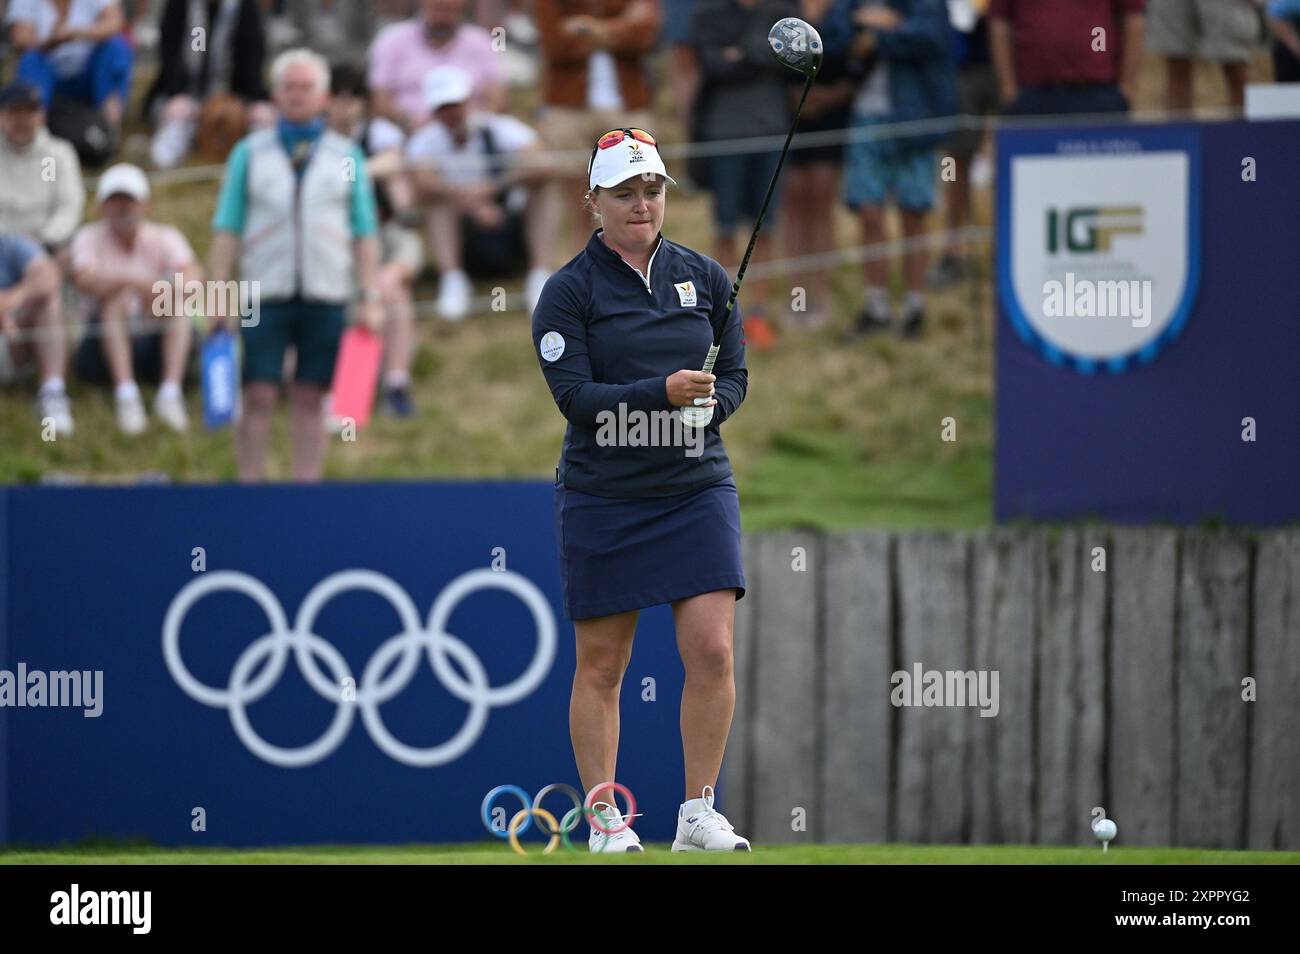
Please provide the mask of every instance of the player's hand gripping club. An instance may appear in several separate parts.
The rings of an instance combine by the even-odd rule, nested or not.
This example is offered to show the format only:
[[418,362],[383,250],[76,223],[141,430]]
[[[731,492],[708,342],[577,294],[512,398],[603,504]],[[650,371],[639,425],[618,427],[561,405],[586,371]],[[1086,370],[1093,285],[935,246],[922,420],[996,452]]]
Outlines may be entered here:
[[713,407],[717,402],[713,399],[715,375],[704,371],[683,369],[676,372],[666,379],[667,398],[671,404],[678,407],[704,406]]

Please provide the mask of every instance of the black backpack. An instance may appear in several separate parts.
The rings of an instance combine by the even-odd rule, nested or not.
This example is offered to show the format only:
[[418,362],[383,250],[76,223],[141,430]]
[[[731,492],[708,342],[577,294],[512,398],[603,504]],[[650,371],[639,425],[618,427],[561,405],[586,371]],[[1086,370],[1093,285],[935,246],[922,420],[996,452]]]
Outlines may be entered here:
[[83,167],[97,168],[107,164],[113,158],[117,146],[112,130],[95,108],[83,102],[63,97],[55,97],[49,108],[47,123],[51,135],[68,141],[74,148]]

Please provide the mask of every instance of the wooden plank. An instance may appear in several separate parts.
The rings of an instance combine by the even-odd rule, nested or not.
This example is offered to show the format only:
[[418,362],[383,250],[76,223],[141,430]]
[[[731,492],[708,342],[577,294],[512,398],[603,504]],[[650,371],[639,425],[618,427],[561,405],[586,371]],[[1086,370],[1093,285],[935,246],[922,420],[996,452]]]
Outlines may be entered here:
[[[1072,825],[1067,832],[1066,842],[1094,846],[1096,841],[1090,829],[1093,806],[1107,807],[1111,795],[1106,787],[1107,717],[1107,658],[1109,639],[1108,631],[1112,582],[1109,559],[1113,548],[1107,531],[1102,527],[1080,532],[1081,575],[1075,689],[1076,697],[1074,746],[1076,754],[1071,792],[1074,815],[1069,816]],[[1105,569],[1093,569],[1098,556],[1103,559]]]
[[1035,591],[1041,560],[1042,534],[1023,530],[1000,530],[975,535],[972,553],[974,580],[974,668],[998,672],[997,715],[986,716],[970,713],[966,721],[971,732],[970,776],[971,780],[971,841],[990,843],[1033,841],[1034,715],[1033,708],[1036,616]]
[[851,810],[838,812],[833,826],[826,827],[826,836],[837,842],[880,842],[888,839],[889,794],[893,707],[889,703],[890,675],[894,668],[891,626],[891,588],[888,533],[835,534],[826,539],[824,611],[825,619],[825,646],[822,681],[824,689],[822,722],[823,756],[821,775],[822,811],[839,806],[852,806]]
[[[963,534],[911,533],[899,537],[897,552],[897,585],[899,596],[899,666],[910,674],[918,664],[922,670],[957,671],[972,668],[969,584],[968,579],[968,537]],[[967,718],[972,710],[949,707],[900,707],[897,712],[899,742],[895,794],[896,837],[905,842],[959,842],[965,840],[969,799],[966,759]]]
[[1178,537],[1173,530],[1120,528],[1114,531],[1109,567],[1112,602],[1111,648],[1109,666],[1111,718],[1108,728],[1108,770],[1111,804],[1102,806],[1117,823],[1123,845],[1169,845],[1174,843],[1175,717],[1175,656],[1174,645],[1177,580]]
[[[755,670],[755,712],[753,721],[754,785],[751,837],[758,843],[813,841],[816,825],[822,824],[815,811],[818,777],[816,762],[818,641],[816,634],[819,586],[822,569],[820,536],[814,533],[773,533],[760,536],[757,550],[758,582],[754,611],[757,615],[758,651],[753,660]],[[797,832],[792,829],[792,812],[802,808],[807,818],[807,831]],[[794,547],[803,547],[807,556],[806,571],[792,569]]]
[[1247,704],[1241,699],[1240,681],[1248,672],[1249,585],[1250,551],[1247,539],[1226,533],[1189,532],[1183,536],[1180,566],[1178,643],[1178,792],[1175,836],[1178,844],[1206,848],[1234,849],[1244,847],[1247,761]]
[[1254,642],[1251,674],[1256,680],[1256,701],[1249,704],[1251,738],[1248,848],[1300,850],[1300,528],[1262,534],[1257,552],[1254,594]]
[[1090,828],[1092,807],[1106,805],[1103,788],[1105,624],[1106,573],[1094,569],[1093,546],[1103,546],[1094,530],[1088,542],[1080,531],[1070,530],[1044,538],[1038,595],[1041,630],[1037,734],[1036,840],[1046,844],[1095,844]]
[[736,706],[722,768],[718,810],[722,810],[741,833],[752,831],[752,727],[756,706],[753,675],[758,636],[755,611],[758,582],[757,535],[743,533],[741,544],[743,565],[747,584],[746,596],[736,603],[733,630],[734,681],[736,689]]

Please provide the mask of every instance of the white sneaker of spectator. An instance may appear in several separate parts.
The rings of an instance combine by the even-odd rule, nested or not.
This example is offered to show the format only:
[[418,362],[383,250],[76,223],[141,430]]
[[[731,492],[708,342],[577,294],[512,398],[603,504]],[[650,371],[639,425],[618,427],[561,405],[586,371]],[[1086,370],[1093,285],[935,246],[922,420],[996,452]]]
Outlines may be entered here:
[[525,281],[525,292],[529,313],[535,309],[546,282],[552,273],[544,268],[533,268],[527,274]]
[[461,321],[468,315],[471,303],[472,286],[468,276],[463,270],[456,269],[448,272],[441,276],[436,309],[439,316],[447,321]]
[[138,387],[134,382],[125,382],[117,386],[115,394],[116,415],[118,428],[127,436],[134,436],[143,432],[147,425],[147,417]]
[[175,432],[182,432],[188,430],[189,422],[182,393],[179,387],[175,383],[165,382],[155,396],[154,405],[154,414]]
[[62,384],[46,383],[39,391],[37,397],[37,410],[43,428],[48,421],[53,427],[55,438],[72,436],[74,429],[74,424],[70,409],[70,402]]
[[188,153],[195,133],[196,124],[189,120],[176,120],[162,124],[150,142],[150,156],[154,166],[160,169],[172,169],[179,165]]

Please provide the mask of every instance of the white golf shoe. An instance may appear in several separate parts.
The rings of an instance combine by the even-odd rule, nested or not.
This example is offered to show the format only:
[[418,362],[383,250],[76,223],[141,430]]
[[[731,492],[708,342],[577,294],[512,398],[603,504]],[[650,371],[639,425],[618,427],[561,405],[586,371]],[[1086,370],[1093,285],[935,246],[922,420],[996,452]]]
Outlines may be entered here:
[[705,786],[701,797],[683,804],[679,810],[678,829],[671,851],[751,851],[749,841],[737,835],[729,821],[719,812],[714,809],[714,789],[710,786]]
[[[607,835],[592,824],[589,839],[589,850],[594,853],[642,852],[643,848],[638,835],[629,827],[622,828],[611,835]],[[596,802],[593,806],[603,827],[607,829],[616,829],[626,821],[631,821],[625,816],[621,815],[616,807],[604,802]]]

